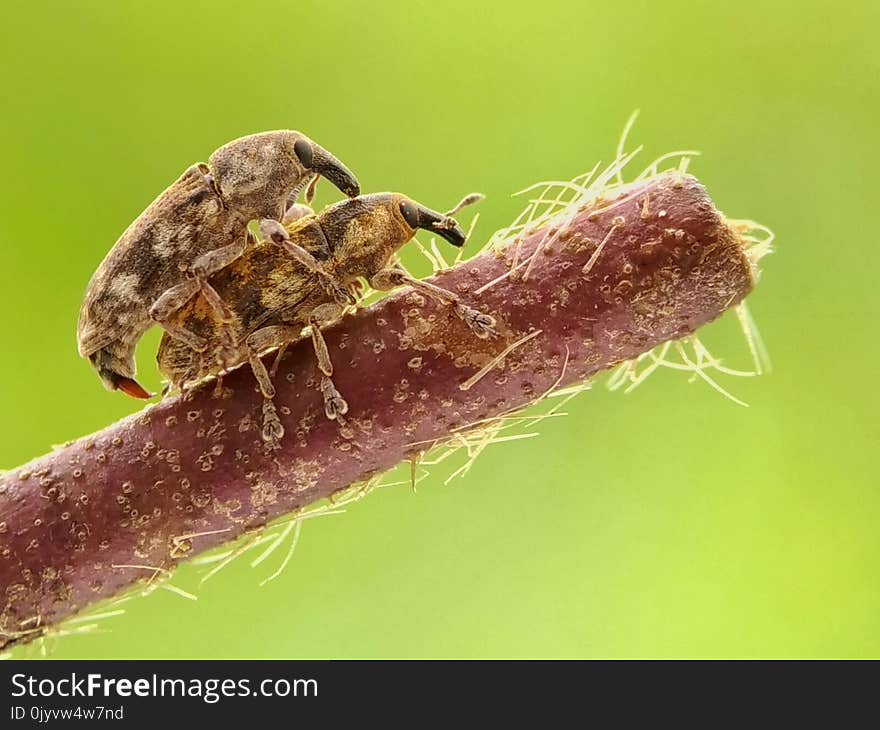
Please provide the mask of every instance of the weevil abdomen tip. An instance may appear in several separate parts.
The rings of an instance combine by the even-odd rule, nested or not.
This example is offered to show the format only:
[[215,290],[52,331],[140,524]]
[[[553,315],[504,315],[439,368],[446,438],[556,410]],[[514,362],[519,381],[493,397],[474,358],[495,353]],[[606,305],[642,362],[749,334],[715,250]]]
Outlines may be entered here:
[[151,394],[133,379],[124,377],[119,377],[115,383],[117,388],[127,395],[133,398],[145,400],[153,398],[155,394]]

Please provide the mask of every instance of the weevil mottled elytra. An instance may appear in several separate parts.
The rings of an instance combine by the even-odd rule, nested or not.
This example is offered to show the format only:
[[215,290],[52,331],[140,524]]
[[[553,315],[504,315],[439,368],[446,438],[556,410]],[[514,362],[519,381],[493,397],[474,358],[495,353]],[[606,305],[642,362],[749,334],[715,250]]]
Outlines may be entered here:
[[454,219],[429,209],[399,193],[379,193],[345,200],[317,214],[292,219],[285,227],[273,220],[260,221],[260,241],[250,246],[241,258],[211,277],[211,285],[231,310],[231,319],[223,322],[202,292],[173,314],[173,327],[186,330],[197,340],[195,348],[168,334],[163,337],[157,357],[160,372],[181,389],[205,377],[215,375],[248,361],[265,398],[263,438],[271,443],[284,434],[270,401],[275,393],[272,378],[258,355],[303,338],[308,327],[322,378],[320,385],[327,417],[341,421],[349,406],[332,382],[333,365],[320,328],[342,317],[361,279],[367,280],[375,290],[388,290],[407,284],[428,298],[451,307],[479,338],[495,336],[495,319],[463,303],[457,294],[413,278],[392,264],[395,253],[421,229],[431,231],[459,248],[466,241],[464,232]]
[[335,157],[298,131],[280,130],[241,137],[221,147],[210,156],[208,162],[192,165],[127,228],[92,276],[80,310],[77,335],[79,355],[88,358],[108,390],[118,389],[136,398],[150,398],[150,394],[135,381],[134,349],[140,337],[155,323],[165,326],[168,307],[154,306],[164,298],[165,305],[202,291],[221,320],[231,314],[208,282],[209,274],[233,262],[244,252],[247,241],[246,225],[257,219],[278,219],[306,185],[310,195],[319,176],[325,177],[350,198],[359,195],[359,184],[351,172]]

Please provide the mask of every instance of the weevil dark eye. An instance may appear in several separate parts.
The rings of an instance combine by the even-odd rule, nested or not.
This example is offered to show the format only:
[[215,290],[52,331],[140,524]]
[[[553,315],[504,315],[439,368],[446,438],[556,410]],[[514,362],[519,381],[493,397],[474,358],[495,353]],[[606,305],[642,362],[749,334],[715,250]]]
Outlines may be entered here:
[[298,139],[294,145],[294,152],[302,164],[307,169],[311,169],[313,161],[313,152],[311,144],[307,141],[303,139]]
[[411,228],[415,229],[419,228],[420,218],[420,214],[416,205],[411,201],[405,200],[400,203],[400,210],[403,217],[406,222]]

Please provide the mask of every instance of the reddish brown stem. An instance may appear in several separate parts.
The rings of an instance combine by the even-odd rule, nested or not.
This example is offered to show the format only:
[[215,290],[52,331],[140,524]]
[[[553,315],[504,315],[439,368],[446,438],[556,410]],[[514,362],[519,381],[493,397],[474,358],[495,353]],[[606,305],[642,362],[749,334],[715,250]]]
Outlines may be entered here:
[[[500,253],[487,252],[434,278],[432,282],[458,293],[466,303],[497,317],[499,338],[479,341],[452,312],[409,291],[400,292],[326,330],[326,337],[335,366],[334,381],[350,405],[347,434],[324,416],[317,369],[309,340],[290,346],[278,372],[276,403],[286,434],[277,450],[268,449],[259,436],[263,401],[248,367],[226,375],[220,393],[211,382],[182,398],[170,398],[96,434],[81,439],[0,477],[0,645],[27,641],[63,619],[150,576],[146,573],[116,565],[144,565],[173,569],[176,562],[260,528],[276,518],[386,470],[453,430],[530,404],[554,387],[570,385],[668,340],[685,336],[740,301],[753,286],[753,272],[738,235],[725,223],[696,179],[668,174],[633,187],[609,210],[610,199],[576,212],[560,229],[536,230],[521,241],[516,272],[485,288],[508,271],[516,243]],[[508,346],[539,330],[481,377],[473,377]]]

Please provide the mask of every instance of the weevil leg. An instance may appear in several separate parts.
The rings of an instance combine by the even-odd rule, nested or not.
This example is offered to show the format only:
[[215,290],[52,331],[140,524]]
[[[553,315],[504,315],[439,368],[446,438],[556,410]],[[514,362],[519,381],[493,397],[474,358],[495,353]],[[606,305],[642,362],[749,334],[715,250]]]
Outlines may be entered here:
[[[308,321],[317,364],[322,376],[319,388],[324,398],[326,416],[332,420],[339,420],[348,410],[348,404],[336,388],[332,380],[333,367],[328,348],[320,327],[340,317],[344,310],[341,305],[329,303],[317,307],[312,311]],[[257,369],[261,369],[271,384],[270,376],[257,354],[273,347],[285,348],[286,344],[301,337],[302,327],[297,325],[272,325],[256,331],[247,338],[246,344],[250,352],[254,353],[251,357],[251,365],[259,382],[262,375],[257,373]]]
[[258,352],[248,348],[248,361],[259,386],[262,395],[267,399],[272,399],[275,395],[275,389],[270,376],[264,364],[260,358]]
[[[304,248],[291,240],[287,230],[279,223],[271,219],[261,219],[259,228],[261,237],[272,241],[278,245],[292,258],[316,276],[320,285],[338,304],[347,305],[354,305],[356,301],[355,297],[349,292],[346,286],[337,280],[323,269],[319,260]],[[330,248],[319,226],[313,226],[314,233],[322,239],[328,253]]]
[[257,352],[249,348],[248,360],[263,396],[263,414],[261,432],[262,440],[268,444],[277,445],[285,433],[273,401],[275,390],[271,378]]
[[168,334],[184,343],[192,349],[199,352],[204,351],[207,345],[206,340],[187,329],[171,321],[171,317],[193,297],[200,289],[200,283],[194,279],[188,279],[182,283],[168,289],[154,302],[150,309],[150,317],[164,328]]
[[208,252],[196,258],[190,269],[201,291],[219,319],[223,322],[230,322],[233,318],[231,311],[208,281],[209,277],[230,265],[243,255],[248,245],[248,239],[246,235],[239,241]]
[[430,283],[413,278],[401,269],[389,268],[378,272],[370,279],[370,283],[373,288],[380,291],[387,291],[403,285],[409,285],[416,291],[431,299],[444,305],[452,307],[456,315],[465,322],[475,335],[481,339],[485,339],[497,336],[495,329],[495,319],[491,316],[473,308],[463,303],[457,294]]
[[170,320],[174,314],[199,292],[203,294],[214,312],[221,322],[230,322],[234,316],[214,288],[208,283],[208,278],[232,263],[242,255],[247,247],[248,240],[245,236],[241,241],[219,248],[197,257],[189,269],[193,277],[165,291],[153,304],[150,310],[150,317],[159,324],[172,336],[197,351],[202,352],[207,345],[205,339],[176,323]]
[[256,354],[263,353],[272,348],[284,348],[289,342],[301,338],[302,325],[270,325],[255,331],[246,338],[246,345],[250,351]]
[[311,332],[311,337],[319,369],[323,375],[320,387],[321,392],[324,398],[325,412],[329,419],[343,422],[341,417],[347,413],[349,408],[346,401],[336,388],[332,380],[333,367],[328,348],[321,329],[321,325],[332,321],[342,315],[343,308],[336,304],[324,304],[315,308],[309,316],[309,324]]
[[288,347],[288,343],[284,342],[278,349],[272,365],[269,370],[270,377],[274,379]]
[[[272,381],[272,376],[267,370],[260,357],[260,353],[277,345],[283,336],[286,330],[296,330],[297,336],[301,328],[297,328],[282,326],[269,326],[256,331],[246,338],[245,345],[250,366],[264,398],[261,436],[265,443],[276,446],[284,434],[284,429],[274,405],[273,400],[276,391]],[[290,331],[289,336],[294,335]]]

